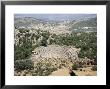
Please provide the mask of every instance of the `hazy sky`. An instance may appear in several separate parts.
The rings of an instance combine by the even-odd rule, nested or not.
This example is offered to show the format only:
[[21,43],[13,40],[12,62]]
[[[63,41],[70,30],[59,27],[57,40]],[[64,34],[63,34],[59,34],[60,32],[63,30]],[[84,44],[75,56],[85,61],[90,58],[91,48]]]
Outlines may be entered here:
[[70,20],[73,19],[71,20],[79,19],[83,19],[97,17],[97,15],[95,14],[15,14],[15,18],[20,17],[33,17],[38,19],[51,20]]

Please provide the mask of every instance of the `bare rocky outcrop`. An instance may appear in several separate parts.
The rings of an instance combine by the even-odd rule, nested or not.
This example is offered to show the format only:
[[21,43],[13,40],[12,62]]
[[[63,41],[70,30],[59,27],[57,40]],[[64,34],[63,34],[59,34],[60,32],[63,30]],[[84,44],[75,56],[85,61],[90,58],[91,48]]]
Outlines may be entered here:
[[78,60],[78,54],[80,50],[80,49],[75,48],[72,46],[65,46],[53,45],[49,45],[46,47],[42,46],[38,47],[34,50],[32,55],[31,58],[34,62],[35,63],[41,62],[41,61],[45,63],[45,62],[49,62],[49,63],[53,64],[54,67],[69,66],[71,61],[72,64],[75,60]]
[[53,58],[58,59],[56,58],[66,59],[70,59],[77,60],[78,58],[78,54],[80,50],[80,49],[75,48],[71,46],[65,46],[53,45],[49,45],[46,47],[42,46],[38,47],[34,50],[32,56],[34,61],[35,60],[42,58],[42,59],[45,58],[50,59],[48,58]]

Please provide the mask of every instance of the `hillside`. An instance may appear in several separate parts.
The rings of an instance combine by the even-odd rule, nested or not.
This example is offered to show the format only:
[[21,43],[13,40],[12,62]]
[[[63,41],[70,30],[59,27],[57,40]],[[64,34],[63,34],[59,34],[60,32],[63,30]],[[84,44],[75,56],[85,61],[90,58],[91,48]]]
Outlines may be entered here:
[[73,24],[69,30],[75,32],[97,32],[97,18],[89,18],[91,19],[84,20],[80,20]]
[[[24,17],[20,18],[21,17],[13,19],[15,23],[14,26],[14,63],[15,75],[18,76],[47,76],[52,74],[53,72],[63,68],[69,69],[75,70],[77,71],[76,72],[80,71],[75,69],[90,67],[89,70],[93,71],[94,70],[96,71],[96,66],[95,67],[95,69],[92,70],[92,66],[94,68],[94,64],[95,65],[97,65],[97,21],[96,17],[94,18],[92,18],[77,20],[54,21],[48,20],[39,19],[31,17]],[[85,77],[86,75],[88,73],[85,73]]]
[[96,32],[97,20],[96,18],[92,18],[80,20],[73,20],[59,21],[60,22],[56,21],[47,21],[43,20],[30,17],[26,17],[22,18],[15,18],[15,28],[19,29],[20,28],[32,29],[32,28],[37,30],[41,29],[40,30],[44,31],[48,31],[52,34],[58,34],[56,35],[63,34],[69,34],[74,31],[76,31],[76,30],[80,32],[84,32],[89,31],[89,32],[93,31],[91,32]]

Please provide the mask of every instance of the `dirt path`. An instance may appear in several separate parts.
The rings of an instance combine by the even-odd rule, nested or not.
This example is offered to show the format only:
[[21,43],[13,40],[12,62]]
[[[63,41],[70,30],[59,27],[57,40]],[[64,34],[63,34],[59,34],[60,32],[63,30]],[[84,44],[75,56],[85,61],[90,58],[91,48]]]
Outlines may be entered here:
[[[74,70],[74,73],[78,76],[97,76],[97,71],[93,71],[92,72],[91,67],[86,67],[88,68],[82,68],[82,70],[81,72],[78,68],[78,70]],[[51,73],[53,74],[49,75],[50,76],[70,76],[69,71],[67,68],[61,68],[63,69],[59,69]]]
[[57,71],[51,72],[53,73],[49,76],[70,76],[69,71],[67,68],[61,68],[63,69],[58,69]]

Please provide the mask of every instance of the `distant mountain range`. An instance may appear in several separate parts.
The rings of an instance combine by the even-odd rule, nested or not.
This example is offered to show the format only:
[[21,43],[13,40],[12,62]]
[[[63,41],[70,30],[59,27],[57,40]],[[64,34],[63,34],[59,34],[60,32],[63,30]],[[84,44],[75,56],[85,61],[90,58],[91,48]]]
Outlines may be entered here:
[[82,20],[80,19],[84,20],[85,19],[97,17],[97,15],[95,14],[15,14],[15,16],[14,14],[15,18],[19,18],[30,17],[43,20],[48,21],[48,20],[51,21],[61,21],[70,20],[68,21],[75,20]]

